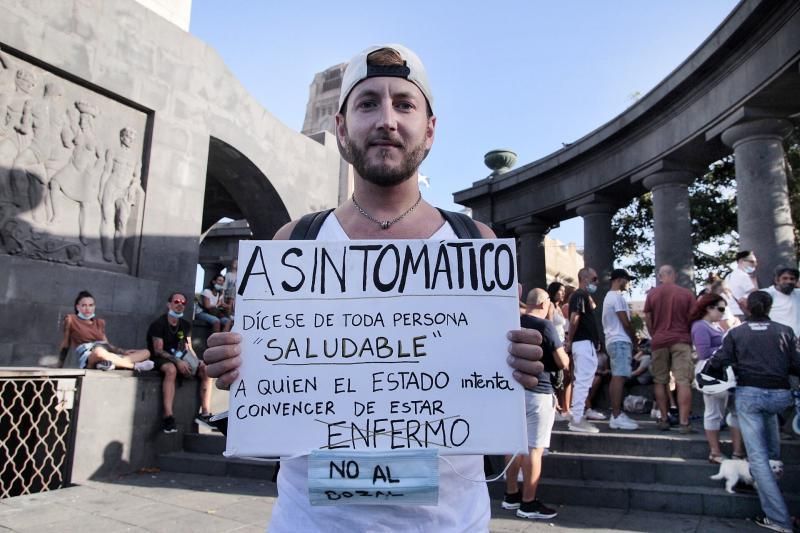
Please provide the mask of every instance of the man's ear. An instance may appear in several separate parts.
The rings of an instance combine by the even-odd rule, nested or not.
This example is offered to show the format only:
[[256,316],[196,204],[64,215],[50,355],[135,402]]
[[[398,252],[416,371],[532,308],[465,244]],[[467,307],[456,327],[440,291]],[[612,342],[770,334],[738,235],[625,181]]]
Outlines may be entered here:
[[432,116],[428,118],[426,130],[426,147],[428,151],[431,149],[435,136],[436,116]]
[[347,136],[346,121],[344,115],[341,113],[337,113],[334,118],[335,120],[335,125],[334,129],[336,137],[337,145],[339,152],[343,159],[349,163],[351,163],[347,156],[347,151],[345,148]]
[[334,130],[336,134],[337,140],[340,145],[345,143],[347,136],[347,128],[345,116],[342,112],[336,114],[334,118],[335,122],[335,126]]

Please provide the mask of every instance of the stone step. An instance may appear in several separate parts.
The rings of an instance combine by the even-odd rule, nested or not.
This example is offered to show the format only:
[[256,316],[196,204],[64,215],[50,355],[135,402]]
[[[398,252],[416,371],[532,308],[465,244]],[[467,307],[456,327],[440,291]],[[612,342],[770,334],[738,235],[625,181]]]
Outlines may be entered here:
[[[588,441],[590,452],[563,451],[553,443],[553,452],[544,458],[539,498],[548,503],[696,514],[733,518],[753,517],[761,509],[757,497],[749,494],[729,494],[723,490],[724,482],[708,479],[718,471],[718,466],[707,463],[707,445],[701,435],[684,435],[656,432],[616,432],[605,429],[606,433],[594,434],[578,434],[567,431],[558,431],[553,435],[568,447],[581,446]],[[224,458],[225,437],[216,433],[185,434],[184,451],[162,454],[159,458],[159,467],[166,471],[222,476],[233,476],[271,480],[275,471],[276,460]],[[792,513],[800,513],[800,464],[788,464],[780,485]],[[500,481],[489,483],[492,498],[502,498],[504,486]],[[649,452],[627,457],[621,452],[628,447]],[[697,446],[702,446],[702,459],[684,457],[688,450],[697,455]],[[669,449],[679,456],[657,455],[651,449]],[[609,449],[614,453],[599,453],[599,449]]]
[[222,455],[226,447],[226,436],[219,433],[188,433],[184,435],[183,444],[183,451],[197,453],[202,453],[214,455]]
[[262,479],[270,481],[273,477],[277,461],[272,459],[255,459],[227,458],[222,455],[181,451],[159,455],[158,460],[158,466],[163,471],[209,475]]
[[[613,455],[554,452],[544,457],[542,475],[544,479],[568,479],[592,481],[610,480],[631,483],[656,483],[662,485],[677,485],[718,488],[724,486],[724,481],[713,480],[709,478],[719,472],[719,465],[711,464],[706,460],[687,459],[668,457],[630,457]],[[784,493],[800,493],[800,465],[786,465],[784,474],[778,483]]]
[[[743,518],[755,516],[761,512],[758,496],[746,494],[729,494],[721,488],[697,487],[674,485],[642,483],[626,483],[614,481],[592,481],[565,479],[550,479],[543,476],[537,492],[537,498],[548,504],[555,505],[562,504],[649,511],[703,515],[731,518]],[[789,510],[793,515],[800,511],[800,495],[784,493]],[[490,486],[490,494],[494,500],[503,497],[504,484],[500,482],[492,482]]]
[[[709,451],[702,428],[702,424],[693,424],[698,433],[683,436],[675,429],[668,431],[658,431],[653,420],[637,420],[641,429],[636,431],[609,430],[608,421],[592,421],[601,430],[598,434],[576,433],[568,430],[566,422],[556,422],[552,433],[550,449],[561,452],[642,457],[664,457],[701,460],[707,459]],[[800,464],[800,440],[781,439],[781,457],[786,465]],[[731,449],[729,432],[723,431],[721,435],[723,453],[730,455]]]

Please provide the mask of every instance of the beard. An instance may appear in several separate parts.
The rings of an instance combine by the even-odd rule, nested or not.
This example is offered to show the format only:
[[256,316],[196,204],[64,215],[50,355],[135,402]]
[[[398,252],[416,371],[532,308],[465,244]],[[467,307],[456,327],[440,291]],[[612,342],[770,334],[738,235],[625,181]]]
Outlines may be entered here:
[[793,293],[795,289],[795,284],[782,284],[778,286],[778,290],[783,293],[788,295]]
[[[367,142],[367,149],[363,149],[355,144],[348,136],[342,148],[342,154],[345,160],[352,164],[354,168],[362,178],[371,183],[383,187],[391,187],[399,184],[411,178],[417,171],[421,163],[427,155],[428,151],[423,140],[419,144],[408,149],[406,145],[398,140],[397,145],[402,153],[402,160],[398,166],[391,166],[383,154],[379,156],[381,160],[377,163],[369,163],[366,153],[370,146]],[[382,137],[374,140],[396,140],[389,137]]]

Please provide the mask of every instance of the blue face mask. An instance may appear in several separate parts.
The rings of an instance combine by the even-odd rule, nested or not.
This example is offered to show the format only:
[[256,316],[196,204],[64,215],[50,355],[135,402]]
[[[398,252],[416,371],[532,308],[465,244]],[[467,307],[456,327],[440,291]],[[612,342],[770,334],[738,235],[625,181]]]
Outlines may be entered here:
[[215,284],[214,287],[217,291],[221,291],[225,288],[224,287],[223,285]]
[[173,318],[179,319],[182,318],[184,313],[183,312],[179,313],[176,312],[170,309],[169,311],[168,309],[168,315]]
[[95,313],[93,313],[90,315],[85,315],[80,312],[78,312],[77,315],[80,319],[85,320],[90,320],[94,318],[95,317]]
[[438,459],[438,449],[420,449],[418,450],[362,451],[312,450],[308,460],[308,492],[311,505],[376,504],[403,505],[436,505],[438,501],[439,478]]
[[596,284],[589,284],[587,288],[587,290],[590,294],[594,294],[597,290],[597,288],[598,288]]

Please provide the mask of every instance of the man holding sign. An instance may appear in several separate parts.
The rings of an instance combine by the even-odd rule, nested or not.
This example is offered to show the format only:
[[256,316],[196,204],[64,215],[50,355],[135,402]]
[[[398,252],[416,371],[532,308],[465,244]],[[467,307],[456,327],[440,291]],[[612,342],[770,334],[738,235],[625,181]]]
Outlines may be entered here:
[[[344,73],[336,125],[337,139],[342,157],[354,166],[354,196],[323,219],[312,238],[339,246],[334,250],[321,250],[320,268],[340,257],[343,266],[346,253],[363,253],[363,288],[374,282],[378,289],[390,291],[376,262],[388,251],[414,258],[410,285],[423,257],[419,243],[404,245],[396,240],[432,240],[442,244],[459,236],[440,211],[423,200],[418,185],[418,168],[432,146],[436,122],[432,109],[433,99],[423,65],[414,53],[400,45],[373,46],[353,58]],[[278,481],[279,497],[272,514],[271,531],[317,531],[396,530],[487,531],[490,515],[486,484],[472,481],[484,477],[481,455],[451,456],[434,481],[438,486],[438,504],[398,505],[393,501],[381,505],[317,506],[309,504],[317,474],[313,452],[311,458],[283,459]],[[504,264],[513,273],[513,259],[502,258],[497,245],[493,262],[486,249],[458,248],[458,269],[463,267],[470,275],[436,277],[450,266],[450,259],[439,260],[454,249],[441,244],[432,277],[407,290],[435,288],[437,282],[453,291],[497,287],[488,272],[496,277]],[[377,452],[355,450],[355,443],[364,443],[352,435],[359,429],[329,426],[326,449],[342,453],[329,462],[331,476],[352,477],[367,464],[373,478],[395,484],[394,492],[403,492],[408,480],[399,479],[374,460]],[[322,342],[309,336],[299,343],[284,345],[264,343],[264,359],[288,373],[292,365],[322,365],[346,356],[346,338]],[[205,354],[209,375],[217,377],[220,388],[236,383],[232,403],[246,394],[239,370],[242,365],[242,336],[237,333],[220,333],[210,336]],[[317,368],[349,368],[354,375],[383,356],[400,364],[430,359],[439,329],[432,327],[429,339],[418,336],[403,345],[375,339],[372,345],[359,338],[357,367],[322,366]],[[541,336],[534,330],[510,330],[507,363],[513,370],[513,378],[526,388],[533,388],[541,371]],[[446,388],[452,380],[440,373],[400,372],[371,372],[370,392],[376,397],[393,387],[426,390],[425,374],[429,380],[428,388]],[[463,318],[457,313],[427,314],[410,312],[374,313],[367,318],[388,327],[442,324],[441,329],[460,327]],[[420,446],[419,421],[413,430],[407,421],[403,431],[380,429],[382,438],[401,434],[389,451],[412,467],[430,465],[428,449],[411,449]],[[495,375],[474,373],[457,381],[462,389],[519,389],[519,385],[503,378],[505,364],[496,353],[497,363],[485,356]],[[284,263],[299,272],[291,281],[271,285],[276,291],[285,290],[308,272],[317,276],[317,249],[294,247],[283,254]],[[253,282],[269,283],[267,263],[272,268],[269,257],[258,262],[254,251],[238,291],[245,304]],[[275,378],[259,380],[259,392],[264,395],[262,384],[273,389],[317,390],[317,381],[284,378],[283,372]],[[434,399],[395,405],[401,411],[450,413]],[[374,272],[367,276],[368,245],[347,245],[349,240],[378,240],[398,243],[374,246]],[[305,406],[318,418],[340,413],[337,407],[321,401]],[[248,321],[243,309],[242,329],[250,339],[247,327],[275,327],[258,314]],[[299,222],[295,220],[277,231],[274,240],[303,238],[292,234]],[[416,485],[426,485],[436,473],[426,467],[416,470]],[[467,437],[450,427],[451,446],[457,446]],[[350,393],[350,380],[343,377],[334,392]],[[314,271],[296,266],[313,252]],[[493,231],[478,222],[481,238],[494,239]],[[516,287],[504,287],[514,295],[510,318],[516,319]],[[319,313],[321,322],[310,325],[324,328],[332,314]],[[470,324],[472,328],[496,329],[488,321]],[[328,277],[344,289],[346,275]],[[404,297],[382,300],[402,308]],[[375,424],[365,438],[374,440],[379,431]],[[362,416],[371,402],[359,402]],[[252,411],[245,410],[231,416],[241,418]],[[281,316],[284,327],[293,317]],[[311,362],[293,363],[298,357]],[[450,353],[451,359],[462,354]]]

